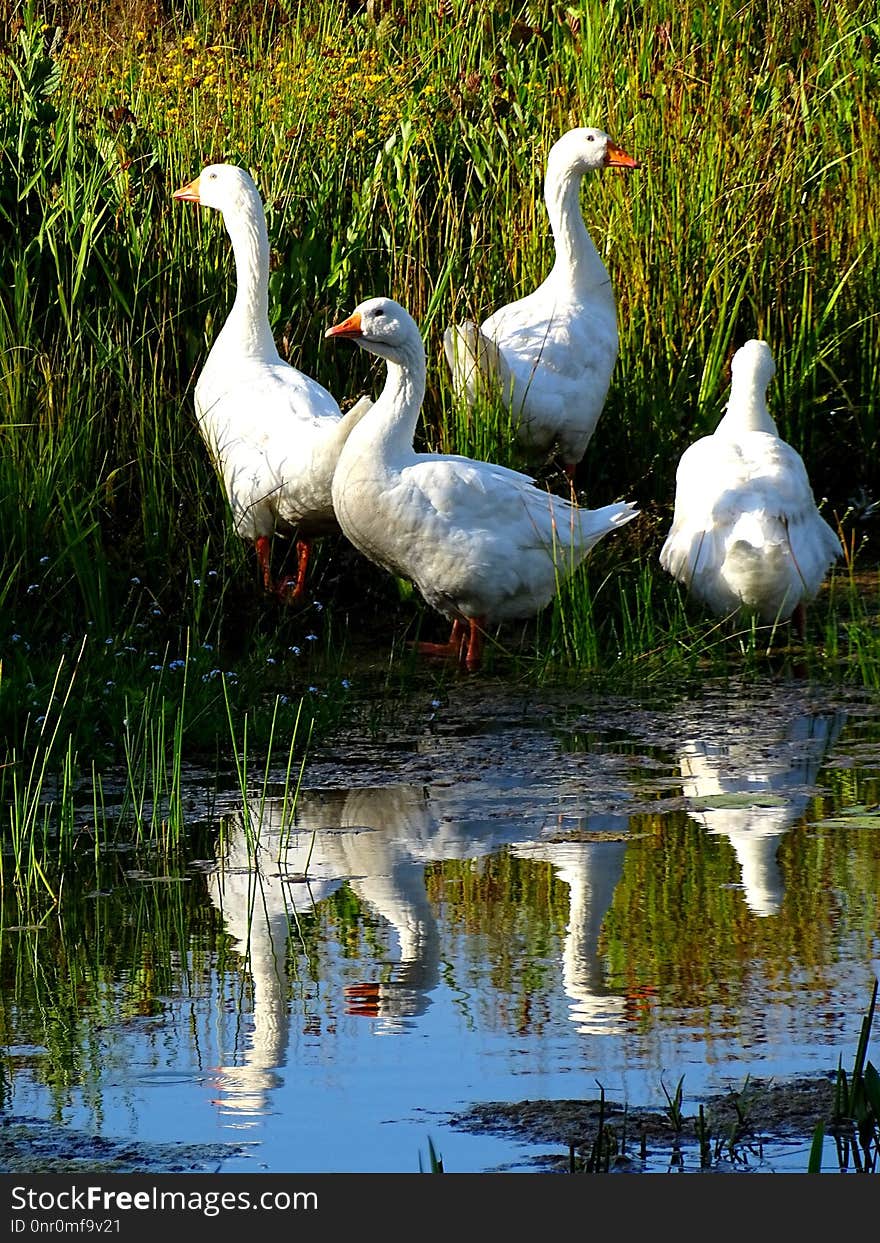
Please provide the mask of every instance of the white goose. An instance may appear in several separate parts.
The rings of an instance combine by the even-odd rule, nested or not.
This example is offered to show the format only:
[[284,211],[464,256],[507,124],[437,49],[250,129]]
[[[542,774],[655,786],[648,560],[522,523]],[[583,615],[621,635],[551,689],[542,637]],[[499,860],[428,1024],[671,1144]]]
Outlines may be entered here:
[[454,621],[449,644],[421,644],[423,652],[454,656],[471,671],[479,667],[486,623],[530,616],[552,600],[561,580],[569,576],[601,537],[632,519],[638,513],[631,503],[613,504],[592,512],[535,487],[531,478],[507,468],[458,456],[415,453],[413,439],[425,389],[426,355],[417,324],[399,304],[383,296],[362,302],[348,319],[326,331],[327,337],[345,337],[387,360],[387,379],[380,397],[351,432],[341,451],[332,486],[334,508],[343,533],[369,560],[414,582],[429,605]]
[[455,393],[472,404],[481,385],[497,389],[516,422],[518,439],[530,448],[545,452],[557,444],[566,473],[571,480],[592,436],[605,401],[619,347],[615,297],[608,272],[588,232],[580,208],[580,186],[585,173],[608,167],[638,168],[638,163],[598,128],[574,128],[563,135],[550,150],[543,190],[556,250],[555,264],[544,282],[531,294],[492,313],[479,328],[471,320],[447,329],[443,342]]
[[714,433],[699,439],[682,454],[677,471],[673,523],[660,554],[661,565],[714,613],[723,616],[742,609],[770,624],[791,618],[802,638],[805,624],[805,603],[815,596],[830,566],[843,553],[839,538],[818,512],[802,457],[781,438],[766,405],[766,389],[776,370],[772,355],[765,341],[751,339],[737,351],[731,363],[732,381],[726,412]]
[[[226,491],[237,535],[254,543],[266,590],[291,603],[302,594],[313,536],[338,529],[332,510],[331,481],[339,450],[349,430],[372,402],[364,397],[345,416],[328,390],[281,359],[273,339],[268,314],[269,242],[260,192],[246,170],[228,163],[206,166],[196,179],[175,191],[172,198],[219,210],[233,246],[237,283],[235,302],[213,345],[195,387],[195,406],[200,430]],[[275,532],[296,533],[297,576],[275,582],[270,567],[271,541]]]

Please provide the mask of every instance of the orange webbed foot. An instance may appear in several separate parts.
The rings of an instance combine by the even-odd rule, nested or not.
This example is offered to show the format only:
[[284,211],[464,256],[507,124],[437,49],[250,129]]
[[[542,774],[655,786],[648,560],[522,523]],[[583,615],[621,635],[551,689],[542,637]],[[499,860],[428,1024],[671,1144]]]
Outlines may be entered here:
[[458,620],[454,621],[450,638],[447,643],[434,643],[420,642],[413,645],[420,654],[433,658],[455,660],[459,667],[470,672],[475,672],[481,667],[484,632],[484,619],[470,618],[467,623]]

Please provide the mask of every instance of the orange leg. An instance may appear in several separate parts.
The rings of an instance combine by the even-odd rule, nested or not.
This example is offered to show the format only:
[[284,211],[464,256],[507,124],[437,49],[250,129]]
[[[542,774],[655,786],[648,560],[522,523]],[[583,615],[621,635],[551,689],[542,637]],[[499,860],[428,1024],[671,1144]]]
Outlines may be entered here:
[[460,665],[464,664],[465,652],[467,641],[467,631],[464,623],[456,619],[452,624],[452,632],[447,643],[415,643],[415,649],[423,656],[429,656],[436,657],[441,660],[456,660]]
[[295,579],[289,576],[280,581],[275,588],[275,592],[282,601],[291,604],[297,601],[303,593],[311,549],[311,541],[303,538],[296,540],[295,548],[297,555],[297,573]]
[[298,539],[295,546],[297,557],[297,572],[295,577],[287,576],[278,582],[274,581],[271,569],[271,539],[267,536],[259,536],[255,541],[255,548],[266,591],[275,595],[282,601],[289,604],[294,603],[303,593],[311,548],[311,541],[306,539]]
[[414,645],[419,653],[433,658],[454,659],[459,666],[469,672],[475,672],[481,665],[484,635],[485,618],[472,618],[466,623],[456,619],[453,623],[450,639],[445,643],[420,642]]
[[262,573],[265,590],[270,592],[274,590],[270,561],[271,547],[271,542],[268,536],[259,536],[255,541],[255,548],[258,561]]
[[465,660],[465,664],[468,672],[475,672],[481,667],[484,633],[485,618],[470,618],[469,623],[469,635]]

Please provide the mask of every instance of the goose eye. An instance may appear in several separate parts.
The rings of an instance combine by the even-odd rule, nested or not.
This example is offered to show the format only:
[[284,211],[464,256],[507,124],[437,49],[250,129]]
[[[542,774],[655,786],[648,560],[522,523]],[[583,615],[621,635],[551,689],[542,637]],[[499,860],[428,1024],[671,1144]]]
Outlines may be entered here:
[[588,133],[587,137],[587,141],[589,142],[593,142],[594,140],[594,135]]

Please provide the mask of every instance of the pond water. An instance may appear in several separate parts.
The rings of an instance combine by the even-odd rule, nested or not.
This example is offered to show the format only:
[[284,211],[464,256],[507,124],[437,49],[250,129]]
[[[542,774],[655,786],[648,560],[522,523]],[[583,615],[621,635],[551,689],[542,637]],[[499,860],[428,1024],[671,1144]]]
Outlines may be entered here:
[[[221,1172],[418,1172],[432,1142],[448,1172],[540,1169],[542,1157],[568,1157],[566,1143],[466,1127],[453,1117],[480,1103],[596,1099],[660,1111],[681,1080],[684,1113],[751,1080],[791,1081],[850,1067],[880,959],[880,704],[859,693],[786,681],[707,685],[696,700],[641,701],[557,690],[517,692],[483,679],[462,679],[440,693],[427,689],[310,755],[294,810],[274,775],[246,804],[203,772],[188,775],[189,817],[203,829],[200,855],[168,863],[137,851],[118,851],[74,879],[57,910],[34,921],[5,895],[2,936],[2,1114],[20,1125],[24,1167],[65,1169],[102,1160],[118,1169],[208,1169]],[[810,1133],[762,1150],[757,1167],[806,1170]],[[666,1151],[644,1168],[668,1168]]]

